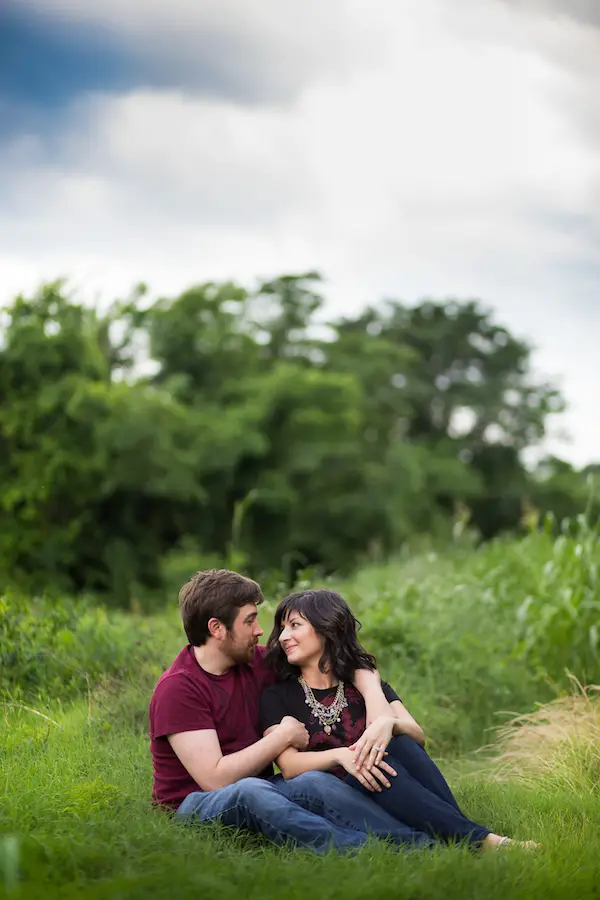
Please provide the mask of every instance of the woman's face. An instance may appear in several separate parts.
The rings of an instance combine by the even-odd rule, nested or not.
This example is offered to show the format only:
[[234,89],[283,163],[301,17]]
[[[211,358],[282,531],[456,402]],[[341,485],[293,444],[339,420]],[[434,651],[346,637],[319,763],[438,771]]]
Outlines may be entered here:
[[308,620],[297,612],[292,610],[282,623],[283,628],[279,637],[279,641],[290,664],[302,667],[308,664],[319,661],[323,653],[325,642],[324,636],[318,634]]

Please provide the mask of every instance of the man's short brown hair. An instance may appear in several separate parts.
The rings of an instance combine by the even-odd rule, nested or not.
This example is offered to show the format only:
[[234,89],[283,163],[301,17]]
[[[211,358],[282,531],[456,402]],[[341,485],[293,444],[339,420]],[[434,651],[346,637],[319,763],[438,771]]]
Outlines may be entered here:
[[226,569],[213,569],[208,571],[198,571],[181,589],[179,595],[179,606],[185,632],[190,644],[194,646],[203,646],[209,636],[208,623],[211,618],[217,618],[229,631],[232,627],[239,609],[248,604],[261,604],[264,598],[261,589],[255,581],[240,574]]

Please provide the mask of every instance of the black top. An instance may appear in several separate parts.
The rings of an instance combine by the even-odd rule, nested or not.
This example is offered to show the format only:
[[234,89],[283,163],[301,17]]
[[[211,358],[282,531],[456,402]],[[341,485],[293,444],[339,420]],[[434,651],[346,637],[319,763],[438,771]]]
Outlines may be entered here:
[[[265,689],[261,696],[259,729],[261,734],[268,728],[281,722],[284,716],[289,715],[294,717],[305,725],[309,733],[309,743],[308,750],[317,751],[350,746],[362,735],[366,726],[366,709],[363,697],[354,686],[346,684],[344,691],[349,705],[342,710],[339,723],[334,723],[328,735],[306,702],[304,691],[298,680],[294,678],[276,683]],[[328,707],[334,701],[337,687],[323,689],[312,689],[316,700]],[[382,680],[381,687],[389,703],[400,699],[391,686]],[[347,773],[340,766],[329,771],[343,779]]]

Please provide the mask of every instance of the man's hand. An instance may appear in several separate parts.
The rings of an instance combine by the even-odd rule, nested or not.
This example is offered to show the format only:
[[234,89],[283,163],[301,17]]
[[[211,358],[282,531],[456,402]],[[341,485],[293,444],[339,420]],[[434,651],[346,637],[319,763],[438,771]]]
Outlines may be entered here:
[[285,732],[289,745],[301,751],[306,750],[309,744],[309,735],[305,726],[292,716],[285,716],[277,727]]
[[395,770],[385,762],[382,761],[378,766],[373,766],[370,770],[364,769],[358,769],[354,761],[354,751],[350,748],[340,748],[338,752],[338,764],[342,766],[348,774],[352,775],[366,788],[372,792],[381,792],[382,786],[388,789],[391,785],[388,776],[394,777],[397,774]]
[[376,767],[381,765],[387,747],[392,737],[396,719],[392,716],[379,716],[366,729],[358,740],[349,748],[354,754],[354,758],[357,770],[371,771]]

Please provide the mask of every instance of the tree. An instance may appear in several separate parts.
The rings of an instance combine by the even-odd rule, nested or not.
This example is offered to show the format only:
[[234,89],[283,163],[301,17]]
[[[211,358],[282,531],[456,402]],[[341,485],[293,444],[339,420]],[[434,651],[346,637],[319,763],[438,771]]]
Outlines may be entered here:
[[323,306],[323,297],[314,289],[322,280],[318,272],[313,271],[295,275],[284,275],[261,284],[253,296],[253,307],[256,316],[257,336],[264,345],[264,354],[270,360],[283,359],[290,356],[298,358],[305,356],[314,344],[309,337],[309,332],[315,313]]
[[425,301],[412,307],[393,301],[317,328],[315,317],[323,312],[317,272],[271,278],[252,291],[230,282],[199,284],[175,297],[149,301],[142,286],[102,314],[70,297],[62,283],[48,285],[29,298],[19,296],[7,310],[0,345],[0,565],[12,578],[37,590],[52,584],[75,590],[99,590],[125,605],[137,588],[160,586],[164,556],[187,540],[201,553],[224,559],[232,544],[252,574],[283,568],[292,577],[297,567],[350,568],[368,551],[393,552],[410,536],[450,528],[456,509],[470,508],[473,522],[484,539],[519,525],[524,502],[561,512],[585,508],[585,478],[554,459],[532,477],[523,466],[522,450],[541,440],[548,415],[562,407],[553,386],[533,380],[529,370],[530,348],[494,322],[491,314],[474,303]]
[[[450,475],[430,482],[431,513],[440,506],[450,514],[459,502],[466,502],[474,511],[474,524],[487,537],[518,523],[521,501],[527,479],[520,456],[521,450],[539,442],[544,435],[547,416],[564,408],[561,397],[551,384],[534,382],[529,372],[530,346],[515,338],[476,303],[439,302],[425,301],[412,308],[393,300],[379,308],[371,307],[354,320],[345,319],[336,324],[338,338],[331,350],[332,366],[339,364],[339,353],[345,353],[345,365],[351,364],[369,386],[366,394],[371,407],[370,452],[384,456],[390,444],[401,443],[422,448],[423,471],[441,469]],[[371,351],[360,352],[361,345]]]
[[195,476],[197,460],[195,449],[199,425],[171,396],[139,385],[112,383],[109,356],[106,351],[106,327],[95,311],[72,303],[57,284],[47,286],[31,299],[19,297],[7,312],[8,322],[0,355],[0,434],[3,446],[0,461],[0,555],[12,579],[26,581],[36,589],[45,589],[52,581],[70,588],[109,589],[122,601],[135,578],[152,583],[157,581],[160,557],[177,533],[174,503],[188,502],[203,495]]

